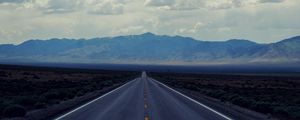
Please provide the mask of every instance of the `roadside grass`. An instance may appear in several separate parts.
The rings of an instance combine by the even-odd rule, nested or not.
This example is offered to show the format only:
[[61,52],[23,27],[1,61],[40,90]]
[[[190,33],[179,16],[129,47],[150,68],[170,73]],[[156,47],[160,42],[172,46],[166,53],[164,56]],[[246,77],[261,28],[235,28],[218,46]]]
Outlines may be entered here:
[[38,109],[43,109],[70,99],[77,97],[82,96],[88,93],[100,90],[106,87],[112,86],[115,84],[124,83],[137,77],[139,73],[134,72],[118,71],[96,71],[90,70],[80,71],[72,70],[72,71],[56,69],[54,70],[50,70],[44,69],[40,71],[39,70],[15,69],[8,69],[10,70],[0,68],[0,119],[6,117],[20,117],[26,115],[26,112]]
[[187,74],[155,73],[151,73],[150,76],[166,84],[176,88],[180,88],[192,90],[211,97],[218,99],[222,102],[227,102],[262,113],[269,114],[275,117],[286,120],[300,120],[300,77],[294,76],[274,76],[252,75],[229,75],[207,74]]

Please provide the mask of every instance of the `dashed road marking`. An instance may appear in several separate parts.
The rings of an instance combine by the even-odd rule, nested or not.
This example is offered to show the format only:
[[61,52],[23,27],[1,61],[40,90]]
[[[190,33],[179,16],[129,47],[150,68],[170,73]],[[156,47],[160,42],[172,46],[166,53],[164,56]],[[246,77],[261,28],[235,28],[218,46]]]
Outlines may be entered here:
[[149,120],[148,113],[148,107],[149,107],[147,99],[148,95],[147,91],[148,93],[148,91],[146,83],[147,77],[142,78],[145,80],[144,83],[144,120]]

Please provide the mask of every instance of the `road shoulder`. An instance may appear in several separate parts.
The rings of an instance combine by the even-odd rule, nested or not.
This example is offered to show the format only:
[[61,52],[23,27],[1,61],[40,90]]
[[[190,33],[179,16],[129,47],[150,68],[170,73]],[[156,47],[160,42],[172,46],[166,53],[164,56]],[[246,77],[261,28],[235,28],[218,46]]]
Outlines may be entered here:
[[218,100],[204,95],[194,91],[185,89],[180,89],[176,88],[175,90],[176,90],[199,102],[204,104],[222,113],[227,115],[232,118],[238,120],[256,120],[260,119],[269,120],[276,120],[275,118],[271,118],[270,116],[260,113],[244,108],[229,103],[225,103]]

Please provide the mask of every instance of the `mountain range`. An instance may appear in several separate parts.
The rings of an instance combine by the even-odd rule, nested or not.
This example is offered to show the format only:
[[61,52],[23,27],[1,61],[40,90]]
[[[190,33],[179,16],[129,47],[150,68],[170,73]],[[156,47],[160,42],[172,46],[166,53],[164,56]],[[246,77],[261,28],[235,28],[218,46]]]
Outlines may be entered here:
[[178,36],[156,35],[152,33],[143,33],[145,34],[111,37],[84,39],[57,39],[57,38],[46,40],[29,40],[17,45],[9,44],[4,44],[0,45],[0,62],[41,62],[76,63],[152,63],[162,64],[167,63],[171,64],[186,63],[198,64],[207,63],[243,63],[270,62],[274,63],[283,62],[300,62],[300,36],[298,36],[283,40],[279,42],[266,44],[260,44],[249,40],[235,39],[224,41],[215,41],[195,40],[194,38]]

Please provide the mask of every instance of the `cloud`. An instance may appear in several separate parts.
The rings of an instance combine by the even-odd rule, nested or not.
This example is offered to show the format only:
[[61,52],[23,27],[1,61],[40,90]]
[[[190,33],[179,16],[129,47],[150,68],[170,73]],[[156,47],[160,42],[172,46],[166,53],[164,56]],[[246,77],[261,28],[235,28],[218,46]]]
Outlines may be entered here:
[[124,9],[124,4],[131,0],[2,0],[1,2],[0,0],[0,4],[9,3],[19,5],[15,7],[17,8],[15,9],[35,9],[41,12],[46,14],[67,13],[73,12],[82,11],[93,14],[106,15],[111,15],[122,14]]
[[144,4],[149,7],[157,7],[158,9],[173,10],[184,10],[203,9],[211,9],[215,10],[222,9],[227,9],[241,7],[252,5],[254,5],[266,3],[278,3],[286,1],[284,0],[146,0]]
[[300,7],[300,0],[141,0],[47,0],[26,0],[20,1],[10,0],[0,1],[0,43],[19,43],[29,39],[47,39],[55,37],[62,38],[88,38],[110,36],[115,36],[127,34],[138,34],[150,31],[157,34],[178,35],[193,37],[197,39],[212,40],[221,40],[235,38],[241,38],[253,40],[257,42],[272,42],[295,35],[299,35],[300,31],[299,15]]
[[143,26],[127,26],[129,27],[119,29],[115,31],[112,31],[113,34],[125,35],[124,34],[126,35],[131,34],[138,34],[147,32],[147,28],[146,30]]
[[69,12],[77,10],[81,8],[82,2],[81,0],[49,0],[46,6],[45,7],[46,13],[60,13]]
[[284,0],[261,0],[258,2],[263,3],[278,3],[286,1]]
[[21,3],[25,1],[26,0],[0,0],[0,4],[5,3]]
[[28,0],[24,2],[20,5],[20,6],[25,9],[36,9],[40,10],[41,9],[45,9],[49,6],[48,3],[50,1],[46,0]]
[[87,3],[89,4],[87,5],[91,7],[88,9],[88,13],[94,14],[107,15],[113,15],[122,14],[124,10],[124,6],[123,2],[125,1],[117,1],[109,0],[105,0],[101,2],[94,1],[94,2]]
[[205,27],[203,26],[207,25],[201,22],[197,22],[192,28],[182,28],[175,31],[175,34],[179,33],[177,34],[190,33],[195,33],[199,32],[200,28]]
[[145,3],[143,3],[147,6],[169,6],[174,4],[175,2],[175,0],[145,0]]
[[173,10],[182,10],[197,9],[202,6],[203,1],[201,0],[191,0],[185,1],[187,0],[145,0],[144,5],[148,7],[157,7],[158,9]]
[[[20,9],[24,10],[29,9],[34,9],[43,13],[64,13],[73,11],[78,10],[79,10],[80,7],[85,0],[16,0],[14,1],[15,0],[9,2],[16,5],[15,7],[17,7],[14,9]],[[0,3],[1,5],[1,1]]]

